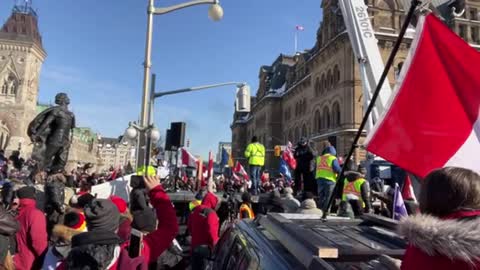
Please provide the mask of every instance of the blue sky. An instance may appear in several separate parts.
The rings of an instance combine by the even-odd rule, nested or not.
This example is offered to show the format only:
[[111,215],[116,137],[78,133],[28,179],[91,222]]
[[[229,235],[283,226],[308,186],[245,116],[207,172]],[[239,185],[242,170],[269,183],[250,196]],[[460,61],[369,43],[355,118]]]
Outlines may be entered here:
[[[130,121],[138,119],[140,108],[143,73],[142,64],[144,56],[147,0],[89,0],[73,1],[34,0],[33,5],[39,15],[39,23],[44,45],[48,55],[41,72],[39,102],[51,102],[56,92],[65,91],[71,96],[72,103],[71,108],[76,113],[78,126],[87,126],[105,136],[121,136]],[[313,47],[321,16],[320,0],[223,0],[224,18],[219,22],[212,22],[207,15],[208,5],[192,7],[154,18],[153,61],[152,69],[157,75],[157,90],[166,90],[229,81],[247,81],[255,92],[258,85],[258,74],[260,65],[271,64],[280,53],[292,54],[294,50],[294,28],[298,23],[306,28],[299,36],[299,49],[305,49]],[[162,135],[171,121],[187,121],[187,136],[190,140],[192,152],[206,157],[210,149],[216,151],[219,141],[231,141],[230,125],[233,113],[234,87],[226,87],[204,91],[160,98],[156,100],[155,123],[160,127]],[[0,0],[0,20],[5,21],[9,15],[15,0]],[[165,6],[182,2],[178,0],[155,1],[157,6]]]

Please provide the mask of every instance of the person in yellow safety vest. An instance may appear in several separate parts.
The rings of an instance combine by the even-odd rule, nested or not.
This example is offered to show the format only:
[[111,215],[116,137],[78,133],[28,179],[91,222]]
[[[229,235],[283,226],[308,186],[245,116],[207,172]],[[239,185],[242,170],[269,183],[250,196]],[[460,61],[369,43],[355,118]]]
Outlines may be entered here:
[[156,170],[153,166],[149,165],[146,170],[146,166],[144,165],[140,167],[139,167],[136,172],[136,175],[140,176],[144,176],[146,171],[146,176],[155,176],[156,174]]
[[336,182],[337,174],[341,172],[341,168],[337,159],[336,155],[336,151],[334,147],[328,144],[323,151],[321,156],[318,156],[316,160],[316,173],[315,178],[317,182],[317,187],[319,199],[319,206],[323,211],[327,207],[330,196],[332,196],[335,186]]
[[349,202],[356,217],[366,212],[367,213],[371,212],[370,190],[368,181],[364,179],[364,177],[361,173],[357,172],[350,171],[345,173],[346,177],[344,180],[344,184],[342,197],[342,201]]
[[248,192],[244,192],[242,195],[242,203],[239,210],[239,218],[242,219],[246,218],[250,219],[254,219],[255,217],[254,213],[251,206],[251,197],[249,193]]
[[195,196],[195,199],[189,203],[189,210],[191,213],[194,209],[196,207],[202,204],[203,196],[202,192],[198,192]]
[[255,136],[253,136],[251,142],[247,147],[244,154],[247,159],[248,159],[250,171],[250,176],[252,183],[252,194],[258,194],[259,188],[260,175],[261,167],[264,166],[265,158],[265,146],[258,142],[258,138]]

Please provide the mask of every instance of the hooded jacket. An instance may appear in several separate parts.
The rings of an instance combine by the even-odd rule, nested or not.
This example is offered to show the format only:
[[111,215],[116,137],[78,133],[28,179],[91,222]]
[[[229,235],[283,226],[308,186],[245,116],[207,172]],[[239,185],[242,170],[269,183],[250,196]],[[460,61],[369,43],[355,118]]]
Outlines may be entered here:
[[218,202],[218,198],[212,193],[208,192],[204,198],[201,205],[196,207],[193,211],[188,220],[188,229],[191,234],[192,238],[191,243],[191,252],[197,247],[203,245],[208,245],[212,251],[219,238],[218,231],[219,233],[219,218],[217,214],[214,210]]
[[480,269],[480,211],[472,211],[468,212],[459,212],[442,219],[428,215],[420,215],[412,216],[402,222],[399,227],[399,234],[407,238],[410,244],[405,253],[402,264],[401,269],[405,270],[414,269],[432,269],[441,270],[453,269],[455,270]]
[[53,227],[52,234],[53,239],[56,239],[55,244],[49,247],[44,260],[42,268],[44,270],[51,270],[56,269],[67,256],[70,251],[71,247],[71,243],[72,237],[82,232],[66,226],[64,225],[58,224]]
[[17,270],[28,270],[32,269],[34,264],[43,254],[47,247],[46,219],[44,214],[36,208],[36,201],[32,199],[20,199],[19,212],[17,219],[21,226],[16,235],[17,247],[18,252],[14,258],[14,263]]
[[0,207],[0,262],[4,262],[3,261],[9,250],[12,255],[15,250],[15,241],[14,239],[16,231],[19,229],[19,225],[14,216],[9,213],[2,207]]

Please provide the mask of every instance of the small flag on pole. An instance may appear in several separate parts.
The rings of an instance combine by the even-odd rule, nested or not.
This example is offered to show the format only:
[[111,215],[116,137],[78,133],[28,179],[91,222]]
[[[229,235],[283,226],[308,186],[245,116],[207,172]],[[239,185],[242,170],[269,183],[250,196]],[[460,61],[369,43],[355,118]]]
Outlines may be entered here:
[[404,217],[407,217],[408,215],[400,189],[397,183],[395,183],[395,189],[393,205],[393,219],[396,220],[400,220]]
[[296,30],[299,31],[304,31],[304,27],[301,25],[296,25]]

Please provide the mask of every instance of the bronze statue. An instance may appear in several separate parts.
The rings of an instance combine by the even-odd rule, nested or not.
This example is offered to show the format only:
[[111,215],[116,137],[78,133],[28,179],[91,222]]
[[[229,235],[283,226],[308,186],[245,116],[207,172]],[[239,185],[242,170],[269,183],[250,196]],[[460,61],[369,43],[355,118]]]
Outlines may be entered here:
[[47,171],[50,175],[63,172],[68,158],[68,153],[71,141],[70,140],[71,131],[75,126],[75,117],[73,113],[68,110],[68,106],[71,102],[66,93],[58,93],[55,97],[55,102],[58,106],[51,107],[39,114],[29,125],[27,133],[35,145],[33,151],[32,158],[38,162],[38,170],[43,171]]

